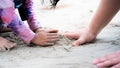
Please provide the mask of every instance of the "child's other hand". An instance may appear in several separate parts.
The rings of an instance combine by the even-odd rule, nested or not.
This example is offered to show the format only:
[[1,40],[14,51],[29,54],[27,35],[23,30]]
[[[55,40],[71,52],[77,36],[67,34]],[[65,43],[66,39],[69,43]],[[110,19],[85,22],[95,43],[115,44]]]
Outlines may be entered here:
[[55,43],[58,39],[58,32],[57,34],[58,30],[45,30],[47,31],[43,30],[38,30],[40,31],[37,31],[35,36],[33,40],[32,39],[32,43],[33,43],[40,46],[45,46],[54,45]]
[[87,43],[93,41],[96,37],[97,36],[93,34],[90,30],[86,29],[82,29],[81,31],[72,32],[68,32],[64,34],[65,36],[71,39],[78,39],[72,43],[74,47],[75,46],[78,46],[82,44]]

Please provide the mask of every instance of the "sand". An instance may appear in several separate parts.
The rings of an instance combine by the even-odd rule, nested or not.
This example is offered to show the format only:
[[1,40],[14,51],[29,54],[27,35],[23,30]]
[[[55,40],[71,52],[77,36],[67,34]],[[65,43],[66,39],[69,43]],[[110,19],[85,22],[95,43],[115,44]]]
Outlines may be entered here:
[[[0,68],[96,68],[96,66],[92,64],[93,59],[105,55],[105,54],[119,50],[120,50],[120,13],[118,13],[115,17],[110,23],[107,27],[105,27],[103,31],[98,35],[96,41],[95,41],[92,43],[85,44],[77,47],[70,47],[72,46],[71,43],[75,40],[70,40],[67,38],[63,36],[61,36],[60,35],[59,40],[54,46],[44,47],[36,46],[30,47],[25,44],[19,39],[11,32],[5,33],[0,34],[0,36],[6,37],[8,39],[17,43],[17,46],[13,49],[9,51],[0,51]],[[42,5],[41,4],[39,0],[34,0],[35,2],[36,17],[41,23],[43,27],[51,28],[55,29],[59,29],[59,32],[72,31],[79,30],[87,26],[97,7],[99,3],[99,0],[60,0],[55,10],[54,9],[52,10],[49,9],[48,4]]]

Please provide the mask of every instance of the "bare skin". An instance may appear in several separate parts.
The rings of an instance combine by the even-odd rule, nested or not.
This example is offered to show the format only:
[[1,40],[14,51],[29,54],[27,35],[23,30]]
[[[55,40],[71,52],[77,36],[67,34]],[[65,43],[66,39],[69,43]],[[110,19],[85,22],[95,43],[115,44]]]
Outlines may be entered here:
[[5,51],[5,50],[9,50],[17,45],[15,44],[17,43],[14,43],[2,37],[0,37],[0,50]]
[[[33,43],[39,46],[45,46],[54,45],[54,43],[58,40],[58,36],[57,32],[59,31],[55,30],[46,30],[48,31],[42,30],[38,30],[40,31],[36,31],[36,35],[34,39],[32,40],[32,44]],[[16,45],[16,43],[14,43],[2,37],[0,37],[0,42],[1,46],[0,44],[0,50],[5,51],[6,50],[10,50],[10,49],[15,47]]]
[[35,31],[36,35],[32,41],[30,41],[36,45],[41,46],[45,46],[54,45],[55,43],[58,39],[58,33],[57,35],[58,31],[59,30],[46,30],[38,29]]
[[[34,31],[36,34],[35,38],[30,42],[34,43],[36,45],[41,46],[45,46],[54,45],[55,43],[58,39],[58,33],[57,35],[58,31],[59,30],[47,30],[40,28],[39,28]],[[2,50],[6,50],[5,49],[9,50],[9,49],[14,47],[16,44],[6,39],[1,37],[0,41],[1,40],[0,44],[1,43],[4,44],[0,46]],[[11,31],[11,29],[6,27],[5,25],[4,28],[1,29],[1,32],[6,32]],[[8,43],[5,42],[9,42],[9,47],[8,45],[7,47]]]
[[97,37],[92,33],[91,32],[90,30],[86,28],[87,29],[82,29],[82,30],[75,32],[71,32],[63,34],[68,37],[70,39],[78,39],[71,44],[74,46],[78,46],[82,44],[91,42],[92,41]]
[[[78,32],[65,33],[65,36],[69,37],[67,38],[77,39],[74,43],[73,41],[73,45],[76,46],[80,46],[78,45],[93,41],[100,32],[111,20],[119,10],[120,8],[120,0],[101,0],[101,2],[94,16],[93,15],[93,19],[91,21],[89,26],[87,27],[89,28],[86,28]],[[110,54],[106,56],[104,56],[95,60],[94,63],[98,68],[104,68],[108,67],[115,68],[120,68],[120,51],[118,52],[117,52]]]
[[[16,45],[16,43],[14,43],[2,37],[0,37],[0,42],[1,46],[0,44],[0,50],[5,51],[6,50],[10,50],[10,49],[15,47]],[[0,32],[8,32],[12,30],[9,28],[6,27],[8,26],[4,26],[1,30],[0,28]]]
[[107,67],[116,68],[120,68],[120,51],[116,51],[118,52],[114,52],[106,55],[102,57],[98,58],[93,61],[94,64],[97,65],[98,68],[103,68]]

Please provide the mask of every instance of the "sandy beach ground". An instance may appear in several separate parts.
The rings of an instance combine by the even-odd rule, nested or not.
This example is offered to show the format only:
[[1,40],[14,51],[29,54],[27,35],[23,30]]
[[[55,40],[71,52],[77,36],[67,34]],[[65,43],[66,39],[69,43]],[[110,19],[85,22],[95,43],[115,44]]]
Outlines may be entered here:
[[[118,13],[115,17],[108,25],[98,36],[96,41],[92,43],[82,45],[82,46],[75,47],[71,47],[71,43],[75,40],[70,40],[63,36],[60,36],[60,38],[58,42],[53,46],[47,47],[38,47],[40,46],[29,47],[20,40],[12,33],[11,32],[5,33],[0,34],[0,36],[6,37],[8,39],[17,43],[17,46],[13,49],[9,51],[1,51],[0,54],[0,68],[95,68],[97,67],[92,64],[93,59],[105,55],[105,54],[119,50],[120,50],[120,13]],[[43,27],[51,28],[54,29],[58,29],[61,34],[61,32],[70,31],[76,31],[88,26],[89,23],[100,1],[101,0],[60,0],[55,10],[50,10],[48,6],[49,6],[48,2],[43,5],[41,5],[40,0],[34,0],[35,2],[36,17],[41,23]],[[109,13],[109,8],[108,11]]]

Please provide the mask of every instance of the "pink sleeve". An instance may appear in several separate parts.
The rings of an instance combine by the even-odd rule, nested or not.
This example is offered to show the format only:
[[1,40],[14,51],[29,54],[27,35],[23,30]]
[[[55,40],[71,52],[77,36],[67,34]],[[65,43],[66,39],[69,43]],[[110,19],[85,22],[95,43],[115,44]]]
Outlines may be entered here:
[[34,30],[41,27],[41,26],[40,22],[37,21],[35,15],[33,7],[33,2],[34,4],[33,0],[26,0],[25,5],[25,9],[28,19],[28,23],[31,29]]
[[29,44],[35,35],[35,33],[23,23],[15,13],[15,9],[13,5],[12,7],[0,9],[0,15],[3,22],[4,23],[14,31],[12,32],[15,32],[19,38],[21,38],[25,43]]

